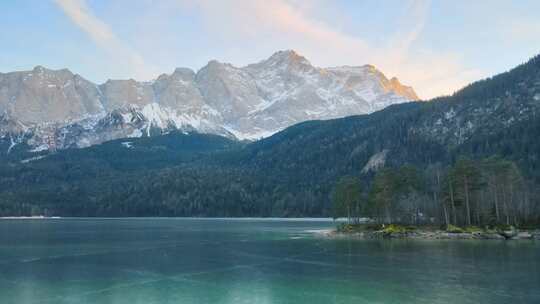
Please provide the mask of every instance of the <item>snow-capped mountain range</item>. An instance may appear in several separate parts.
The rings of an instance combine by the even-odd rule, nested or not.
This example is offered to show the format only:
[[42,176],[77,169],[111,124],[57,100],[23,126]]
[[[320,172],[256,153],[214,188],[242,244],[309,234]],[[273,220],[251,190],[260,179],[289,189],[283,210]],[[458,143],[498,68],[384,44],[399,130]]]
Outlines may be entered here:
[[390,105],[418,99],[413,89],[400,83],[397,78],[387,79],[384,74],[371,65],[324,68],[315,67],[305,58],[292,50],[275,52],[269,59],[243,67],[236,67],[230,64],[212,61],[197,72],[184,68],[178,68],[171,74],[163,74],[153,81],[143,82],[132,80],[110,80],[103,84],[97,85],[66,69],[52,70],[39,66],[30,71],[0,73],[0,138],[9,139],[13,145],[26,141],[35,151],[50,149],[79,148],[119,138],[149,136],[176,130],[216,134],[239,139],[253,140],[271,135],[291,125],[307,120],[339,118],[350,115],[371,113]]

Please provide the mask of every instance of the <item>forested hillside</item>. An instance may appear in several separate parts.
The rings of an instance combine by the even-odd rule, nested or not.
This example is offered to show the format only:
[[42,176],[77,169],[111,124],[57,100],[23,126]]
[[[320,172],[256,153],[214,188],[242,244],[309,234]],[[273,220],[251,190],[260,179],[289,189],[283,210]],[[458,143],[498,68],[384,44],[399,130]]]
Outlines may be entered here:
[[[364,186],[366,200],[375,175],[383,168],[399,168],[405,165],[414,167],[422,178],[422,196],[433,196],[433,191],[424,190],[433,183],[433,167],[441,168],[441,175],[447,174],[460,160],[468,159],[479,168],[490,156],[497,156],[516,165],[527,186],[527,198],[533,215],[538,213],[537,185],[540,180],[540,117],[540,56],[508,72],[472,84],[451,96],[438,98],[430,101],[395,105],[373,114],[326,121],[310,121],[293,126],[269,138],[248,144],[233,142],[216,136],[171,134],[164,137],[140,139],[146,143],[140,147],[137,140],[130,149],[121,140],[86,149],[62,151],[38,160],[22,163],[15,153],[7,156],[0,174],[0,215],[27,215],[31,214],[105,216],[326,216],[332,215],[331,203],[334,184],[344,176],[356,176]],[[178,136],[189,143],[193,137],[206,143],[194,149],[184,142],[169,147],[159,141],[176,140]],[[443,209],[434,210],[440,221]]]

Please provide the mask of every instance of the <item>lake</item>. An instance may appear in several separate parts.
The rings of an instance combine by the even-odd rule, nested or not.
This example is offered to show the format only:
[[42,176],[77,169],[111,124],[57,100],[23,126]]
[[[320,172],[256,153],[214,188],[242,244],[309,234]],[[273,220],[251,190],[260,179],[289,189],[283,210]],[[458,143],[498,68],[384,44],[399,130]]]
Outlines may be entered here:
[[400,303],[540,303],[540,243],[532,241],[484,241],[382,240],[378,241],[334,240],[317,237],[310,231],[333,228],[332,221],[318,220],[226,219],[190,219],[146,218],[142,219],[16,219],[0,220],[0,304],[59,303],[183,303]]

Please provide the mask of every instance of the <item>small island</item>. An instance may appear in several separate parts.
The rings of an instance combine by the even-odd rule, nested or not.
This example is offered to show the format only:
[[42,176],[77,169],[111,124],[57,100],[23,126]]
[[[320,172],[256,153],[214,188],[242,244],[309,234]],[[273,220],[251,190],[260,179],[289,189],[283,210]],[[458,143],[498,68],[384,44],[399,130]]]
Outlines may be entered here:
[[[495,156],[478,160],[463,158],[457,160],[450,166],[446,167],[436,164],[421,168],[411,165],[407,165],[397,168],[386,167],[382,168],[372,167],[370,172],[363,171],[363,176],[372,175],[370,179],[353,176],[342,177],[336,184],[332,193],[332,208],[334,218],[345,218],[335,230],[320,232],[322,236],[336,238],[371,239],[383,238],[484,240],[540,240],[540,225],[530,202],[531,190],[528,182],[514,162]],[[362,187],[363,181],[367,183],[367,190]]]
[[324,237],[333,238],[366,239],[413,239],[436,240],[540,240],[540,229],[536,229],[532,228],[528,229],[518,228],[511,226],[502,225],[494,227],[486,227],[482,228],[475,226],[471,226],[462,228],[450,224],[446,229],[440,227],[424,225],[425,226],[416,226],[393,224],[388,225],[351,223],[340,223],[335,230],[323,231],[319,234]]

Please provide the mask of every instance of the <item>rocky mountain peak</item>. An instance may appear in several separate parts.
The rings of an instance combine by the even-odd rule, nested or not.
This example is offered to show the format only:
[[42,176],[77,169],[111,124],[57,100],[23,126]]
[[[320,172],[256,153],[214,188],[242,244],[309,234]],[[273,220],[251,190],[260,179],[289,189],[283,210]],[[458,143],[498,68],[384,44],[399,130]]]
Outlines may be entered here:
[[400,95],[407,97],[410,100],[419,100],[419,98],[416,94],[412,87],[403,85],[398,79],[397,77],[392,77],[389,81],[388,88],[390,91],[395,92]]
[[70,70],[65,68],[56,70],[47,68],[40,65],[38,65],[33,68],[32,72],[32,76],[37,76],[49,78],[56,77],[62,78],[66,78],[73,77],[74,75]]
[[24,123],[37,124],[63,122],[81,119],[89,115],[94,115],[102,112],[103,110],[98,91],[95,85],[90,82],[66,69],[54,70],[41,66],[37,66],[29,71],[21,71],[8,73],[0,75],[0,112],[4,112],[12,118]]
[[252,69],[259,69],[263,68],[278,69],[299,69],[313,68],[310,62],[304,57],[293,50],[282,50],[284,51],[279,51],[270,56],[269,58],[258,63],[249,65],[245,68]]
[[279,51],[273,54],[269,59],[269,61],[285,62],[290,63],[300,63],[310,65],[312,64],[303,56],[297,53],[296,51],[292,50],[285,50],[283,51]]
[[[69,130],[70,146],[78,147],[127,136],[150,136],[152,130],[167,132],[173,129],[186,129],[225,135],[242,139],[256,139],[268,136],[289,126],[307,120],[337,118],[350,115],[371,113],[392,104],[418,99],[412,88],[403,85],[396,79],[388,79],[372,65],[349,67],[322,68],[313,66],[305,57],[292,50],[283,50],[275,53],[265,60],[242,67],[213,60],[196,72],[186,68],[177,68],[170,74],[162,74],[153,82],[140,82],[133,79],[121,80],[108,80],[99,86],[67,70],[51,70],[38,65],[31,71],[0,74],[0,111],[25,124],[30,123],[41,129],[41,125],[52,122]],[[136,110],[139,118],[135,124],[127,117]],[[100,123],[96,122],[114,111],[114,115]],[[39,137],[45,131],[37,131],[33,134]],[[119,115],[123,117],[123,123],[117,123]]]
[[34,67],[33,71],[36,72],[42,72],[46,70],[43,66],[39,65],[38,65]]
[[183,78],[193,79],[195,76],[195,72],[192,70],[188,68],[176,68],[171,76],[175,78],[180,78],[185,79]]
[[204,66],[199,72],[206,70],[214,71],[217,70],[223,70],[233,66],[232,65],[228,63],[224,63],[217,60],[210,60],[205,67]]

